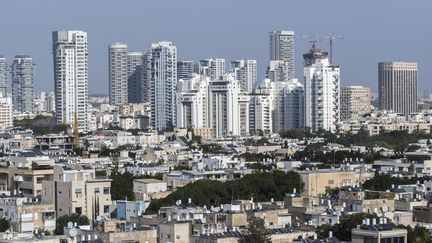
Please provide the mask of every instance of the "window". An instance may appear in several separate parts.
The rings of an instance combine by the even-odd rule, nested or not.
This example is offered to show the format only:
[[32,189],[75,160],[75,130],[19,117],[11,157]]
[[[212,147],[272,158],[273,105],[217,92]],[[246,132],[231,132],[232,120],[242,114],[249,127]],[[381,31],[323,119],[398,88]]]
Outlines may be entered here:
[[94,193],[100,193],[100,188],[94,188]]
[[394,237],[393,240],[394,243],[405,243],[405,237],[401,236],[403,237]]
[[110,187],[104,187],[103,190],[103,194],[110,194]]
[[392,243],[392,238],[382,238],[380,241],[380,243]]
[[75,209],[75,213],[81,215],[82,213],[82,207],[76,207]]
[[376,238],[368,237],[364,237],[364,243],[378,243],[378,240]]
[[329,179],[328,184],[334,184],[334,180],[330,180]]
[[44,179],[44,177],[37,177],[37,184],[43,183],[42,182]]
[[75,188],[75,197],[77,198],[81,198],[82,196],[82,189],[81,188],[77,188],[76,190]]
[[111,206],[108,205],[104,206],[104,213],[110,213],[110,207]]

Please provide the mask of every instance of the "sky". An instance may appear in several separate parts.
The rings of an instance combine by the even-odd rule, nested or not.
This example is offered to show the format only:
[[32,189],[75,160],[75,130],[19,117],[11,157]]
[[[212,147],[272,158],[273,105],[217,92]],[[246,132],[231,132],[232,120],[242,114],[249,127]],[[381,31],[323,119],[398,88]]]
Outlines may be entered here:
[[[226,58],[226,62],[244,57],[258,60],[258,79],[264,78],[269,59],[268,32],[274,30],[294,30],[296,35],[295,44],[296,77],[302,81],[302,54],[308,51],[311,45],[308,40],[300,36],[325,36],[331,34],[343,36],[343,39],[334,41],[333,63],[341,65],[341,86],[358,85],[370,86],[376,93],[377,87],[377,63],[384,61],[414,61],[419,63],[419,94],[432,91],[432,62],[431,53],[432,31],[431,26],[432,0],[364,0],[360,1],[340,0],[75,0],[71,1],[57,0],[0,0],[0,55],[4,55],[9,63],[14,55],[23,54],[31,55],[36,66],[35,73],[35,91],[54,90],[51,45],[51,32],[55,30],[83,30],[88,33],[89,53],[89,94],[108,94],[107,45],[116,42],[125,42],[131,51],[146,51],[152,43],[165,40],[172,41],[177,47],[179,60],[196,60],[212,57]],[[318,43],[318,47],[329,50],[328,39]]]

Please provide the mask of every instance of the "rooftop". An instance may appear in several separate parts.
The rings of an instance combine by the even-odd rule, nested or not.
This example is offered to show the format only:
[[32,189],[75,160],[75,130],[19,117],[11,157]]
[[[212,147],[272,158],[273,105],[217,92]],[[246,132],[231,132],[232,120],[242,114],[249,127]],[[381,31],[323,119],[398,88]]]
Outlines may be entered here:
[[145,184],[158,183],[163,183],[165,182],[157,179],[151,178],[147,178],[145,179],[134,179],[134,181],[137,181]]

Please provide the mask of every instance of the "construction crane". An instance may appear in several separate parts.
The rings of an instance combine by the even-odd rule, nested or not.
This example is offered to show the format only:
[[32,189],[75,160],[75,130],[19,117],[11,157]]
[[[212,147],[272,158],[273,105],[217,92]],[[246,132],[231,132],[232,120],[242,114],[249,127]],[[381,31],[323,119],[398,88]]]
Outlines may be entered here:
[[78,123],[77,112],[74,112],[74,116],[73,131],[74,138],[73,141],[73,145],[74,149],[79,149],[80,145],[79,144],[79,138]]
[[329,46],[330,50],[329,57],[329,63],[332,64],[333,54],[333,40],[342,39],[343,39],[343,36],[336,35],[332,34],[327,35],[329,36],[325,36],[322,38],[329,39]]

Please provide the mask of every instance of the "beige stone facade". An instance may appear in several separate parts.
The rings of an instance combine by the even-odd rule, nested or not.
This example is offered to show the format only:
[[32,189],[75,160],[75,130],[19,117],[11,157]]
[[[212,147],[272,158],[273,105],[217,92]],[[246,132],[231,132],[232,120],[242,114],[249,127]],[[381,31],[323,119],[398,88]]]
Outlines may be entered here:
[[300,175],[304,183],[304,190],[302,194],[306,196],[317,196],[326,193],[326,190],[335,188],[339,188],[345,185],[351,185],[359,183],[357,173],[353,171],[344,171],[336,170],[324,169],[322,170],[301,171]]

